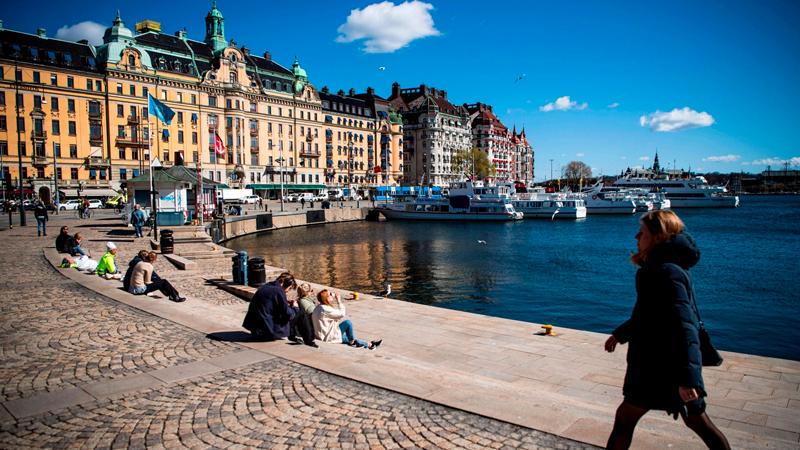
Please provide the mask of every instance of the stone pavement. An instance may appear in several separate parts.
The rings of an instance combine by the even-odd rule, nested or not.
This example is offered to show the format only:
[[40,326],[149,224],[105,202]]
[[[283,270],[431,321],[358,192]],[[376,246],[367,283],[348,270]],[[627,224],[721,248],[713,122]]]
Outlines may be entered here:
[[[0,381],[0,448],[140,448],[144,447],[235,448],[306,448],[589,448],[586,444],[355,381],[282,358],[277,353],[297,350],[297,356],[313,357],[311,350],[282,343],[240,343],[242,333],[237,332],[246,303],[203,283],[202,278],[228,272],[229,261],[208,261],[203,272],[179,273],[160,258],[155,268],[191,297],[185,304],[174,304],[162,298],[136,297],[120,291],[118,283],[72,270],[57,270],[44,258],[42,249],[51,246],[61,224],[86,233],[90,250],[99,258],[106,240],[114,240],[121,247],[119,261],[127,261],[144,243],[101,212],[88,221],[77,221],[72,214],[56,216],[49,222],[49,238],[37,238],[35,225],[0,231],[0,272]],[[370,358],[378,362],[383,354],[330,345],[322,347],[317,355],[329,363],[339,360],[350,365],[354,358]],[[394,373],[389,377],[402,380],[408,374]],[[57,260],[52,249],[43,252]]]

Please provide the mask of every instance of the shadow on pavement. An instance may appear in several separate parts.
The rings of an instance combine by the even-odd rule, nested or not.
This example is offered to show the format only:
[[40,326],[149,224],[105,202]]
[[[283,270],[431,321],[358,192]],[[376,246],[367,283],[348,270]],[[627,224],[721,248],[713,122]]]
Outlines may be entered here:
[[210,339],[218,341],[233,342],[257,342],[249,333],[241,331],[227,331],[225,332],[216,332],[207,334],[206,337]]

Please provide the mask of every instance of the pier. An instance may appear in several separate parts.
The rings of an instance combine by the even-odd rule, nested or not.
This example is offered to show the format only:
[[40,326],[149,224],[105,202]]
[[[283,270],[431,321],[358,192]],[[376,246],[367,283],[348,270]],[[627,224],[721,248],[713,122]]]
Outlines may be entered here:
[[[0,239],[6,251],[0,265],[6,276],[0,287],[3,299],[2,339],[4,358],[0,443],[5,447],[52,446],[67,442],[91,446],[225,446],[229,445],[287,447],[308,445],[385,447],[425,446],[445,448],[553,447],[584,448],[604,445],[622,394],[625,346],[612,355],[602,351],[606,335],[556,327],[556,336],[540,335],[541,325],[407,303],[363,294],[347,306],[359,337],[385,339],[379,350],[371,352],[327,343],[316,349],[279,342],[251,342],[240,326],[252,288],[222,289],[209,280],[230,279],[230,261],[224,248],[205,242],[176,243],[176,251],[197,262],[180,269],[161,257],[155,269],[189,298],[179,305],[165,299],[131,295],[121,290],[119,282],[56,267],[61,258],[52,247],[61,223],[85,234],[95,258],[109,239],[119,243],[118,262],[123,268],[147,240],[127,238],[117,219],[100,217],[86,222],[58,217],[50,221],[48,238],[36,238],[34,227],[0,231]],[[727,352],[722,367],[704,369],[710,415],[736,448],[800,448],[800,362]],[[702,448],[702,442],[683,425],[662,413],[652,412],[644,417],[634,436],[634,448]],[[197,257],[215,251],[220,257]],[[348,294],[347,286],[332,287]],[[271,275],[283,269],[267,268]]]

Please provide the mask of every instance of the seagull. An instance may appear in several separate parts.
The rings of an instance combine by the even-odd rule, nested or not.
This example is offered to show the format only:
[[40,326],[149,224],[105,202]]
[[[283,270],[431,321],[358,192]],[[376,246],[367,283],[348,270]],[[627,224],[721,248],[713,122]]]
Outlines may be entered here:
[[372,294],[378,297],[385,297],[391,294],[392,290],[391,289],[391,284],[387,283],[386,282],[385,288],[384,290],[380,292],[376,292]]
[[377,69],[380,71],[385,71],[386,69],[386,67],[385,66],[381,66]]
[[482,245],[486,245],[488,243],[484,240],[478,240],[477,243]]
[[520,81],[527,75],[525,74],[519,74],[515,79],[515,83]]

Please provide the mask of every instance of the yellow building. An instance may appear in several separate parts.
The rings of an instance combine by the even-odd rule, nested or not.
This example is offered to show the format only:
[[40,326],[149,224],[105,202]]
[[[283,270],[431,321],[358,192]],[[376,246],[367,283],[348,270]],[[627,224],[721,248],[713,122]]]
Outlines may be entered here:
[[[21,143],[23,186],[38,192],[41,186],[56,187],[68,197],[79,195],[109,196],[127,179],[139,175],[156,156],[164,165],[181,164],[200,170],[205,177],[236,187],[250,186],[274,197],[282,180],[286,189],[315,189],[327,186],[395,184],[402,174],[401,122],[391,120],[387,103],[372,93],[345,96],[351,100],[325,103],[296,58],[290,69],[274,62],[268,52],[258,55],[225,39],[223,15],[214,5],[207,14],[204,41],[190,40],[183,30],[172,35],[161,32],[161,24],[148,20],[137,23],[135,33],[117,16],[97,48],[84,42],[74,43],[49,38],[42,29],[36,36],[0,28],[0,65],[4,71],[0,86],[0,146],[4,178],[16,185],[19,178],[17,143]],[[148,112],[148,94],[160,100],[177,113],[168,126]],[[331,141],[341,131],[360,140]],[[222,140],[226,152],[220,156],[215,149],[216,135]],[[19,114],[21,128],[17,134],[17,98],[21,99]],[[343,104],[341,111],[326,106]],[[338,150],[339,145],[348,149],[347,155]]]

